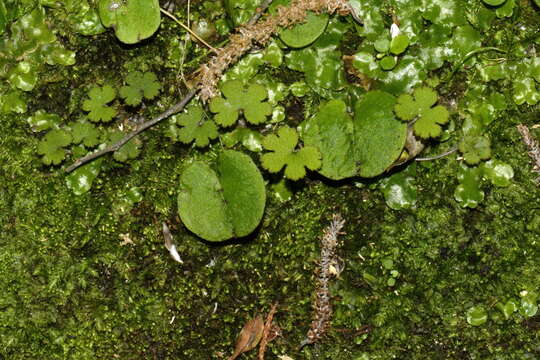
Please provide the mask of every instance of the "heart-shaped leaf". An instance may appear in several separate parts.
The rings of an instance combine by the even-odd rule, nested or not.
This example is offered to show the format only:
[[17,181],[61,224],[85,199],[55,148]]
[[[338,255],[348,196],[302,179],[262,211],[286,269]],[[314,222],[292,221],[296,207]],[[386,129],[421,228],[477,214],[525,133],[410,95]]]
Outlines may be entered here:
[[248,155],[232,150],[226,150],[219,155],[214,168],[202,161],[195,162],[185,169],[180,179],[178,206],[180,217],[188,229],[200,237],[209,241],[221,241],[250,234],[257,226],[261,220],[264,211],[266,196],[264,183],[261,173]]

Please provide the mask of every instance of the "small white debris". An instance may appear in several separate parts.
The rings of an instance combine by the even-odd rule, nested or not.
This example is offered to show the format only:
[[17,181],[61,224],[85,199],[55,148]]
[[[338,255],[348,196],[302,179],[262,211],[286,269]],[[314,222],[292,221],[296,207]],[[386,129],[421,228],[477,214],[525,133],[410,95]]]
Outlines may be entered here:
[[169,251],[172,258],[176,261],[182,264],[183,264],[183,262],[179,254],[173,241],[173,237],[166,223],[164,221],[162,224],[162,230],[164,237],[164,242],[165,246]]
[[390,26],[390,31],[391,37],[392,39],[399,35],[400,34],[400,30],[398,25],[396,23],[392,23],[391,28]]

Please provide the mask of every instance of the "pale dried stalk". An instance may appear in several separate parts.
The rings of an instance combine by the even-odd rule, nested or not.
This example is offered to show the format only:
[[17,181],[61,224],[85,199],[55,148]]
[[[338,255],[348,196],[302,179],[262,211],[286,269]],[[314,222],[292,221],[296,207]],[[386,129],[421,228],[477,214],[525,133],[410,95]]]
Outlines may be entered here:
[[[529,131],[528,127],[522,124],[516,125],[522,137],[523,141],[528,148],[528,153],[529,157],[533,160],[533,171],[540,175],[540,146],[538,142],[533,138]],[[540,187],[540,177],[535,180]]]
[[271,308],[267,316],[264,326],[262,338],[259,345],[258,360],[264,360],[264,357],[267,345],[269,341],[269,338],[270,332],[272,328],[273,318],[276,312],[277,308],[277,303],[274,303]]
[[337,12],[344,15],[350,13],[350,8],[346,0],[293,0],[288,7],[279,6],[275,15],[270,15],[254,24],[248,24],[239,28],[237,33],[230,37],[230,42],[223,48],[217,49],[216,54],[208,63],[201,66],[199,70],[198,85],[200,92],[201,100],[206,101],[218,94],[217,85],[219,80],[225,71],[241,57],[251,49],[254,44],[259,44],[264,46],[275,33],[281,28],[285,28],[298,23],[305,21],[308,11],[332,13]]
[[314,318],[312,321],[310,330],[308,331],[307,338],[301,343],[301,347],[316,342],[326,335],[329,327],[332,314],[332,305],[330,299],[329,286],[329,282],[332,276],[331,267],[336,261],[336,256],[335,252],[338,244],[338,236],[344,232],[341,232],[345,222],[339,214],[334,214],[331,224],[325,230],[321,242],[321,256],[319,264],[319,269],[316,287],[316,301],[314,307]]

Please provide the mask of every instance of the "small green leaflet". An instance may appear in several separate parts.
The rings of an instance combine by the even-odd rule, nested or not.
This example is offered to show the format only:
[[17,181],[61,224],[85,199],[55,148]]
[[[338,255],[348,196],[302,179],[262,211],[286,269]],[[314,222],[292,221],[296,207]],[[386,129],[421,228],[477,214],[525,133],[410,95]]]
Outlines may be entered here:
[[156,75],[152,72],[147,72],[143,73],[139,71],[129,72],[126,78],[126,82],[128,85],[121,87],[119,92],[121,97],[125,100],[126,104],[133,106],[140,104],[143,97],[147,99],[152,99],[158,95],[161,86],[157,79]]
[[490,140],[483,136],[465,136],[459,145],[459,150],[463,155],[464,159],[467,164],[472,165],[478,164],[482,160],[486,160],[491,157]]
[[294,180],[298,180],[306,175],[305,167],[311,170],[315,170],[321,167],[321,155],[317,148],[312,146],[306,146],[297,150],[296,147],[298,143],[298,135],[295,129],[285,126],[278,129],[277,134],[271,134],[265,137],[263,141],[263,147],[273,152],[263,154],[261,157],[262,166],[269,171],[274,173],[280,171],[285,165],[285,177]]
[[[184,113],[172,117],[170,123],[167,133],[173,140],[178,140],[183,143],[188,144],[194,141],[197,147],[204,147],[208,145],[210,140],[217,138],[218,134],[217,127],[213,120],[209,119],[204,119],[203,108],[199,105],[191,107]],[[175,125],[182,125],[180,129]]]
[[64,160],[66,152],[64,148],[69,145],[72,141],[72,137],[69,132],[62,129],[53,129],[46,134],[42,140],[38,143],[37,150],[38,154],[43,155],[42,162],[47,165],[52,165],[50,164],[58,165]]
[[216,114],[214,119],[220,126],[227,127],[233,125],[237,120],[241,110],[245,118],[250,124],[260,124],[266,121],[267,116],[272,113],[272,106],[267,102],[262,101],[268,97],[267,91],[262,85],[256,84],[251,84],[246,90],[240,80],[232,80],[224,83],[221,88],[224,97],[216,97],[211,100],[209,106],[211,111]]
[[421,87],[414,90],[413,95],[403,94],[397,99],[397,103],[394,108],[396,115],[404,121],[409,121],[416,119],[414,126],[414,130],[415,134],[422,138],[436,137],[441,135],[442,129],[440,126],[448,122],[449,114],[447,109],[443,106],[439,105],[432,107],[437,101],[438,95],[434,90],[428,87]]
[[82,109],[89,112],[88,117],[91,121],[96,122],[102,121],[107,122],[111,121],[116,114],[116,110],[106,105],[116,98],[116,91],[110,85],[106,85],[102,87],[95,87],[90,90],[89,95],[89,99],[83,101]]
[[93,147],[99,144],[100,133],[95,126],[90,123],[86,121],[81,121],[72,125],[72,129],[73,143],[76,144],[83,143],[85,147]]

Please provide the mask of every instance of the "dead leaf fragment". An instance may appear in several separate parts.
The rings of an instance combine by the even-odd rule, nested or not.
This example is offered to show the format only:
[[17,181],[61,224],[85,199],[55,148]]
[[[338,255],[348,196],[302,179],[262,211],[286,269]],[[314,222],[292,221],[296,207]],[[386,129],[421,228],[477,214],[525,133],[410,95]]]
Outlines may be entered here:
[[260,340],[262,336],[264,327],[264,323],[261,317],[257,316],[246,323],[242,329],[236,341],[235,350],[233,354],[228,360],[232,360],[236,359],[239,355],[243,353],[251,350],[256,347]]

